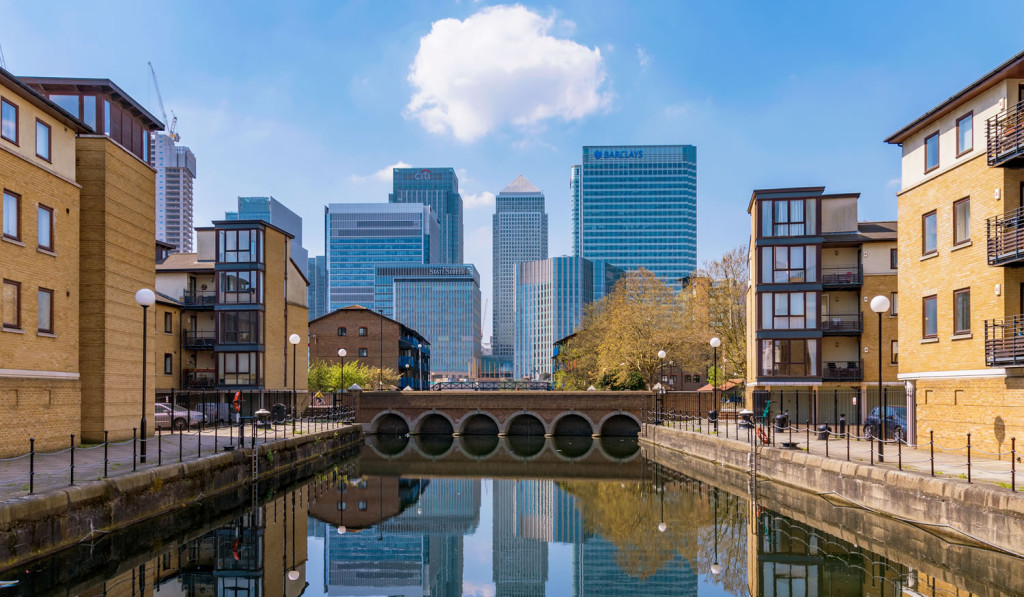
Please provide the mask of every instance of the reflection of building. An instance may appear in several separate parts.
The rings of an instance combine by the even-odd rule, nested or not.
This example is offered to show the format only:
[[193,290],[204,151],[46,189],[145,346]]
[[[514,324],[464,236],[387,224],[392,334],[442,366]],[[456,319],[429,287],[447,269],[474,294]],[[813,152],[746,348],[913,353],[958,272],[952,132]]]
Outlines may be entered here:
[[622,555],[614,544],[600,537],[594,537],[574,546],[573,586],[575,595],[582,597],[627,597],[696,596],[698,592],[698,577],[688,561],[675,552],[658,571],[643,579],[623,569]]
[[474,532],[479,522],[481,483],[479,479],[460,479],[441,478],[428,480],[412,481],[419,486],[417,503],[383,524],[384,532],[441,534],[452,535],[466,535]]
[[[529,481],[494,480],[492,484],[493,492],[493,524],[492,571],[498,597],[506,596],[510,597],[544,595],[548,573],[548,546],[546,541],[524,537],[518,533],[517,517],[524,505],[535,508],[542,504],[543,491]],[[526,484],[520,496],[519,484]]]

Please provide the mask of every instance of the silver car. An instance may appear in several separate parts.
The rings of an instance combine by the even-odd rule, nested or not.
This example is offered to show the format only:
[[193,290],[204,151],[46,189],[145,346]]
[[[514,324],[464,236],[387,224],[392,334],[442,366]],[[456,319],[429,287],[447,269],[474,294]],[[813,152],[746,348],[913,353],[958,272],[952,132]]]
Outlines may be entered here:
[[189,410],[179,406],[174,406],[172,416],[172,405],[167,403],[155,403],[156,410],[154,420],[157,428],[171,428],[175,430],[183,430],[193,426],[198,426],[203,420],[203,414],[197,411]]

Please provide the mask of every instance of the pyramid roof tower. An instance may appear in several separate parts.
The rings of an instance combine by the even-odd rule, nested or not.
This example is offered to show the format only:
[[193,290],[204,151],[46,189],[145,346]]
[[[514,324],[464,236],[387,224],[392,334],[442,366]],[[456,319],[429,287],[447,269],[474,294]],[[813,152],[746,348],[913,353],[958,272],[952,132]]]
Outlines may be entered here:
[[520,175],[506,186],[501,192],[501,194],[541,194],[542,191],[522,175]]

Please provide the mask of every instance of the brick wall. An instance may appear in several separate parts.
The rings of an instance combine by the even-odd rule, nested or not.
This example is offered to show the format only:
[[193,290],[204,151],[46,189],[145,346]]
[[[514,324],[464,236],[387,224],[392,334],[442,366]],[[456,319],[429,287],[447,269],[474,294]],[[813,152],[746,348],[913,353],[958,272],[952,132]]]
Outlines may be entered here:
[[[379,367],[382,361],[381,354],[381,329],[383,324],[383,363],[385,368],[398,369],[400,325],[388,319],[382,319],[376,312],[366,309],[342,309],[327,315],[309,324],[310,348],[310,360],[339,363],[338,350],[343,347],[347,350],[346,362],[358,361],[368,366]],[[343,326],[346,330],[346,336],[339,336],[337,330]],[[359,357],[359,349],[366,349],[367,357]],[[359,336],[360,328],[366,328],[366,336]]]

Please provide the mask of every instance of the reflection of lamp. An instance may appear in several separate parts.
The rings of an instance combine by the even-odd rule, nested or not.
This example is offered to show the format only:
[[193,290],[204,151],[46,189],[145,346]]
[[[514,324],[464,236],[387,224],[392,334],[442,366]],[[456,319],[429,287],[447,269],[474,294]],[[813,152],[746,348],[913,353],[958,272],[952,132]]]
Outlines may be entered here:
[[[292,491],[292,566],[287,575],[287,576],[290,581],[295,581],[299,579],[300,575],[299,571],[295,567],[295,520],[295,497],[296,491]],[[293,337],[297,337],[297,335],[293,335]],[[287,534],[287,527],[285,531]]]
[[709,570],[716,576],[720,574],[722,570],[722,568],[718,561],[718,489],[716,486],[714,489],[714,560]]
[[667,526],[664,520],[664,480],[662,475],[663,473],[662,465],[658,464],[658,475],[660,486],[659,492],[660,496],[660,522],[657,528],[659,532],[666,532]]
[[[340,524],[337,528],[337,533],[341,535],[345,534],[347,530],[343,522],[344,508],[344,493],[347,487],[347,484],[343,482],[338,482],[338,488],[339,492],[338,505]],[[345,351],[343,349],[339,352]]]

